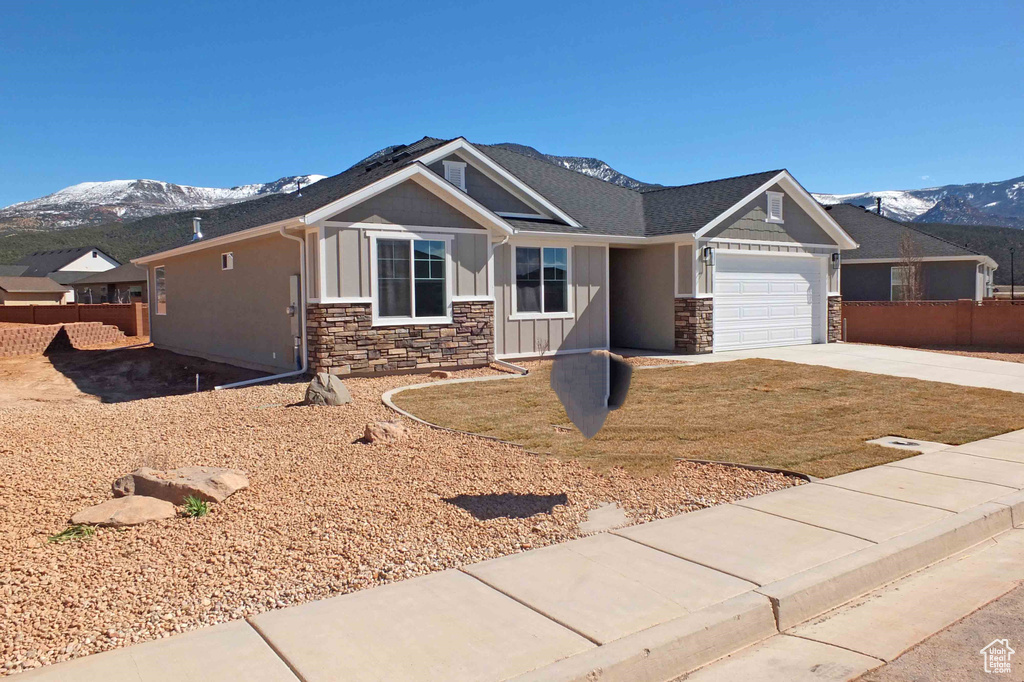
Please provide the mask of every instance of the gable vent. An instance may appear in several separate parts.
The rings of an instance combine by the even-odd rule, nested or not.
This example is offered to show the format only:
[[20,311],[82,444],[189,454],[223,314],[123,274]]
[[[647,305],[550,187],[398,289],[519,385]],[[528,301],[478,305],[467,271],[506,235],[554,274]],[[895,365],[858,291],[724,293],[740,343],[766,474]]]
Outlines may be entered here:
[[766,222],[775,223],[783,223],[783,193],[779,192],[773,192],[769,191],[767,194],[767,215]]
[[466,188],[465,180],[466,162],[446,161],[443,162],[445,179],[460,189],[465,192]]

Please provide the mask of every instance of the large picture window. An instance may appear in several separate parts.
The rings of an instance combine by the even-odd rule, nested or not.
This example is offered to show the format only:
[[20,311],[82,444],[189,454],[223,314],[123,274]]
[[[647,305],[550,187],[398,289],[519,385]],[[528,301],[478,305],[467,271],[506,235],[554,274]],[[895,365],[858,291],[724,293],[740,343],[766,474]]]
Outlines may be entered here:
[[568,249],[564,247],[515,247],[516,313],[567,313],[569,300],[568,281]]
[[446,241],[438,240],[378,239],[376,243],[377,257],[377,318],[438,318],[448,316],[446,272]]

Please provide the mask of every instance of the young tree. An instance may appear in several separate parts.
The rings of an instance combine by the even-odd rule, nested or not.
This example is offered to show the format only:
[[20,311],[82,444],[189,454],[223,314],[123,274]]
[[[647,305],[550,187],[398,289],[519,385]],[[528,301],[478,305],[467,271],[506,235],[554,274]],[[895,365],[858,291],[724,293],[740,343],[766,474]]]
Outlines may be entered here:
[[897,264],[899,281],[898,288],[894,293],[893,300],[912,301],[922,300],[924,293],[923,270],[923,260],[919,249],[913,238],[913,233],[908,230],[901,235],[898,245],[898,260]]

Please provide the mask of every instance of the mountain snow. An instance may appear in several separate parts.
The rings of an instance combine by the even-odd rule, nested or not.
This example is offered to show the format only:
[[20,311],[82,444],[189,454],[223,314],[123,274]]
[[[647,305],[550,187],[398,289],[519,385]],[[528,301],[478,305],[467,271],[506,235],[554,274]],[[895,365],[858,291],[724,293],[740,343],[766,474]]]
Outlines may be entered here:
[[58,229],[88,224],[99,224],[116,220],[127,221],[155,215],[188,210],[202,210],[239,202],[270,194],[294,192],[300,185],[307,186],[325,177],[321,175],[301,175],[281,178],[273,182],[252,184],[227,188],[196,187],[149,179],[119,180],[80,183],[39,198],[11,205],[0,210],[0,227],[17,227],[39,229]]

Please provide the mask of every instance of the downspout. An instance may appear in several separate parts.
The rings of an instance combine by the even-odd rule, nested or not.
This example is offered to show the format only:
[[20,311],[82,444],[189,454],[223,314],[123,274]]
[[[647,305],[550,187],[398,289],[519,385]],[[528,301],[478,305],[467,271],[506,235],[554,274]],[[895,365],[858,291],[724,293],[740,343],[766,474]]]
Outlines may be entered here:
[[307,277],[306,256],[306,243],[304,239],[286,233],[284,225],[279,230],[282,237],[298,242],[299,246],[300,274],[300,331],[302,340],[301,349],[301,368],[293,371],[224,385],[216,386],[215,390],[236,388],[306,374],[308,367],[308,332],[306,328]]

